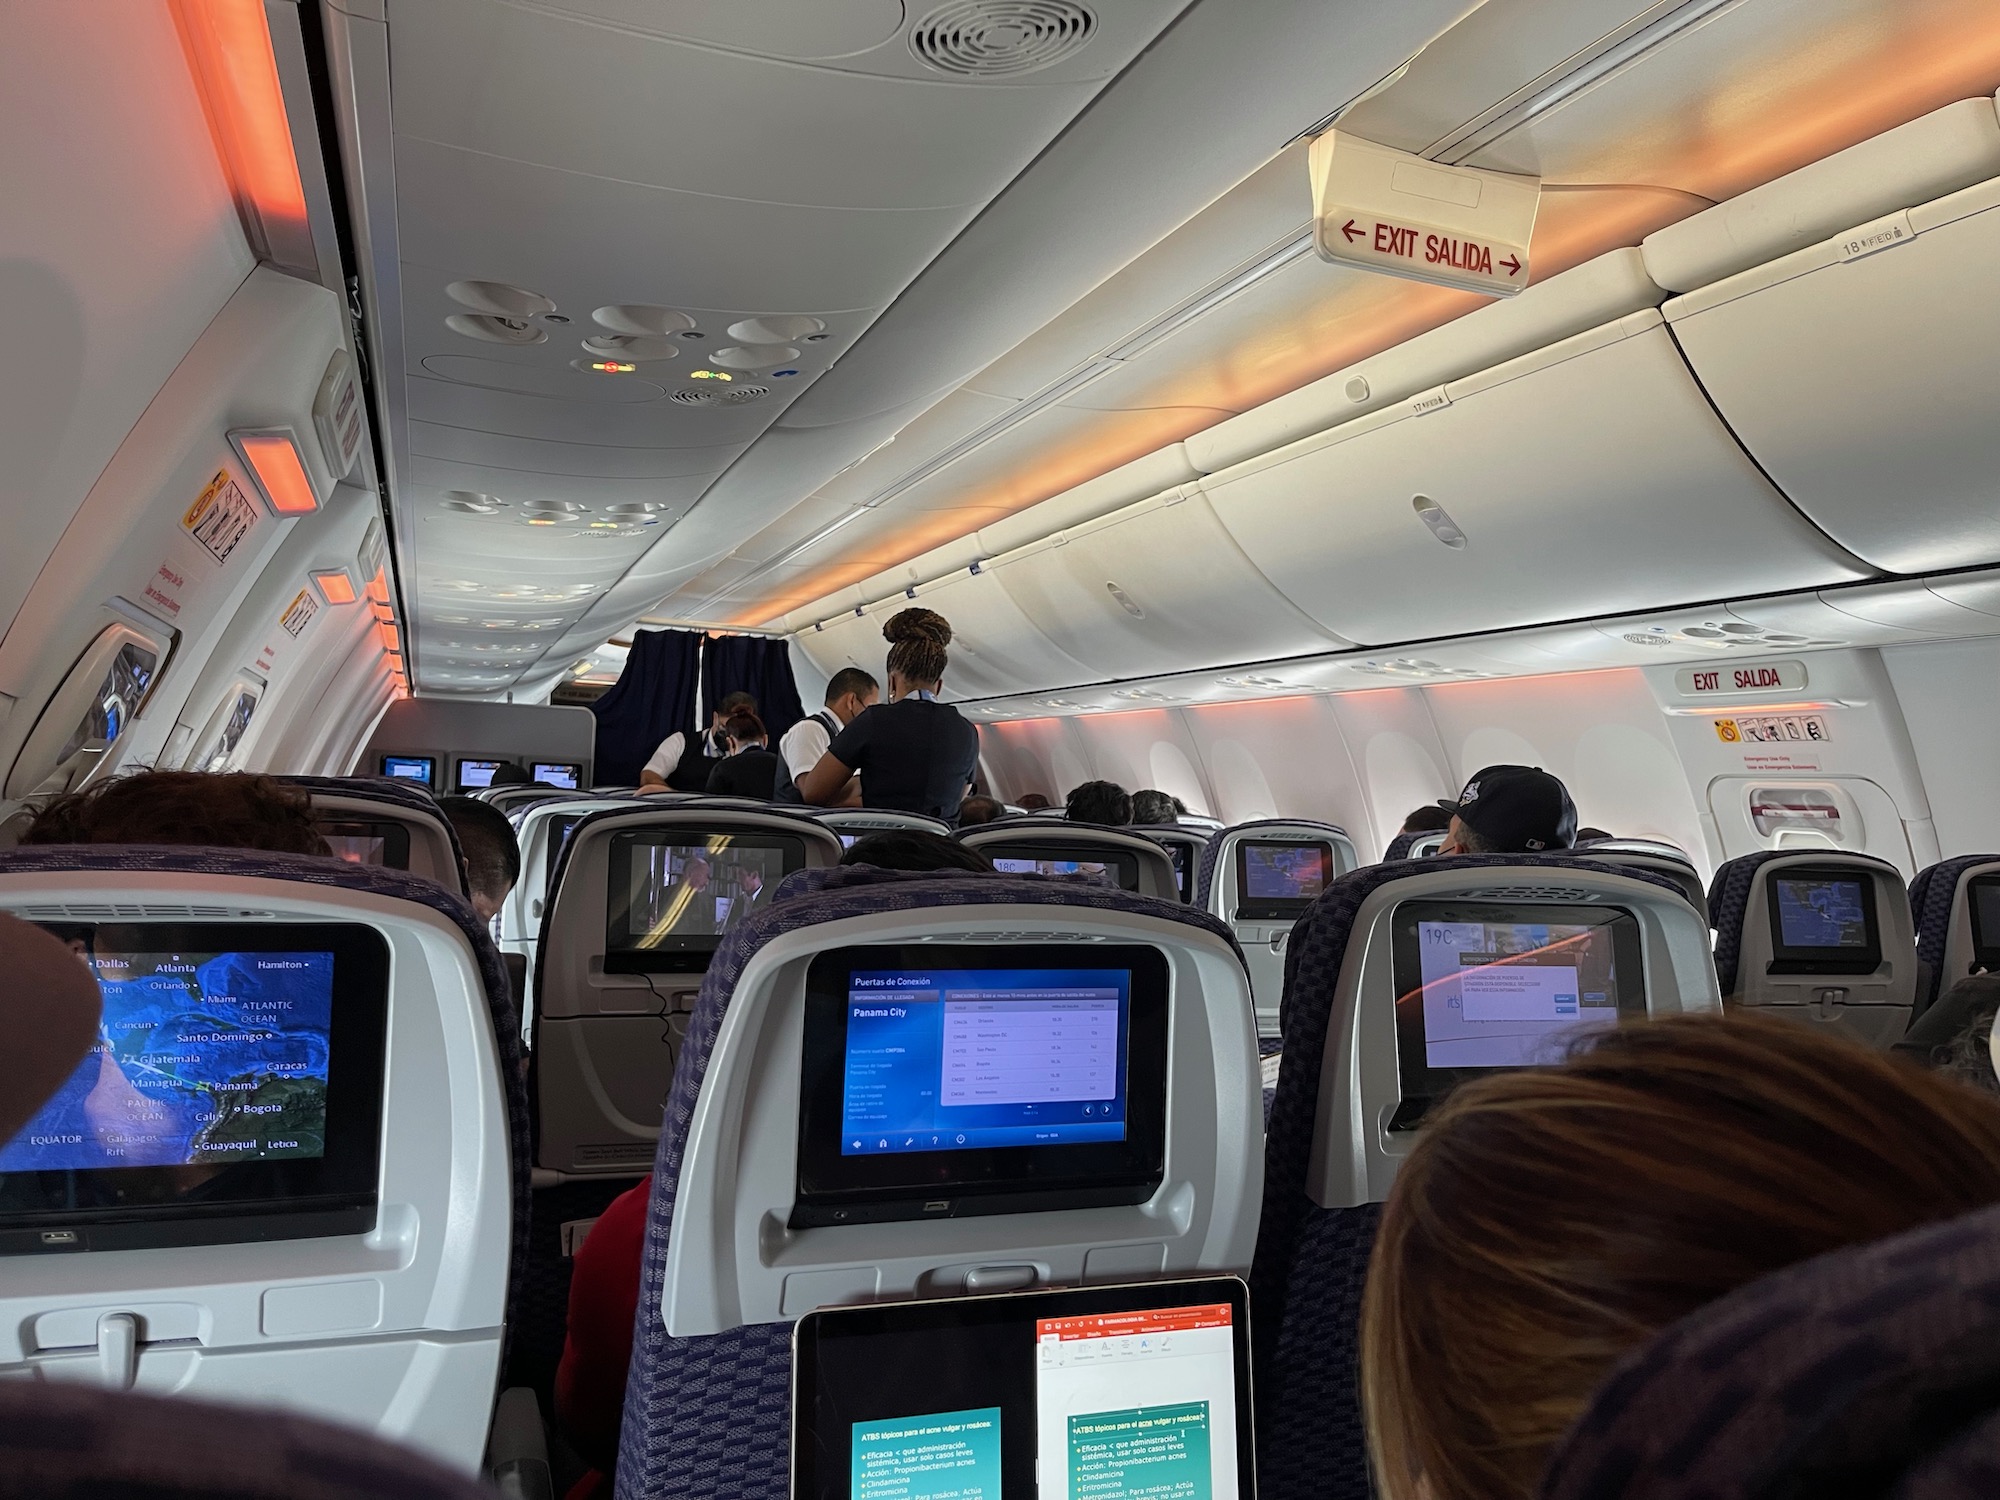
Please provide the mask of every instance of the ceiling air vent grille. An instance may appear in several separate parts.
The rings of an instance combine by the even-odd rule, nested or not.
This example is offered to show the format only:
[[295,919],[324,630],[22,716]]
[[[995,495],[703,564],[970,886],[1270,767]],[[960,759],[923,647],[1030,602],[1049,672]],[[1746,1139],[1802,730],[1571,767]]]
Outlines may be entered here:
[[1075,0],[948,0],[919,21],[911,31],[910,48],[920,62],[938,71],[960,77],[995,77],[1016,75],[1048,67],[1070,56],[1087,42],[1097,27],[1096,16]]
[[758,385],[733,385],[718,389],[707,387],[684,387],[673,390],[669,398],[683,405],[701,407],[746,405],[760,400],[770,395],[770,387]]

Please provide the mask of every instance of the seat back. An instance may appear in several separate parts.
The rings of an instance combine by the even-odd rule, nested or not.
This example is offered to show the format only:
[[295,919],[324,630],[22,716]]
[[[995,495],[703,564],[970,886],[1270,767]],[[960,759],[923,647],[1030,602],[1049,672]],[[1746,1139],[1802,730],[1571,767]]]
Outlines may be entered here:
[[1671,880],[1683,893],[1698,913],[1706,920],[1708,915],[1706,888],[1692,859],[1676,846],[1659,841],[1635,839],[1613,839],[1592,842],[1570,851],[1574,855],[1625,868],[1646,870]]
[[1915,928],[1919,966],[1911,1022],[1920,1018],[1944,991],[1969,974],[2000,970],[2000,854],[1960,855],[1920,870],[1909,886],[1909,900]]
[[949,836],[953,828],[942,820],[918,813],[889,809],[839,808],[835,809],[801,809],[835,832],[846,849],[869,833],[892,830],[915,830]]
[[814,820],[768,806],[744,808],[705,798],[651,807],[649,798],[589,811],[571,830],[559,856],[535,960],[532,1080],[537,1167],[569,1177],[637,1175],[652,1161],[676,1060],[707,966],[723,936],[769,906],[784,875],[800,868],[835,865],[843,851],[835,833]]
[[544,800],[574,795],[573,790],[534,785],[488,789],[474,795],[505,813],[510,814]]
[[[495,1396],[513,1269],[525,1255],[527,1138],[517,1032],[498,955],[468,904],[433,882],[386,869],[258,852],[171,847],[41,846],[0,853],[0,908],[92,947],[105,992],[104,1042],[30,1127],[0,1152],[7,1183],[0,1205],[0,1375],[76,1379],[284,1407],[407,1439],[466,1472],[478,1466]],[[99,1167],[114,1161],[121,1171],[115,1197]]]
[[1192,905],[1197,899],[1201,861],[1214,835],[1204,831],[1178,823],[1161,825],[1132,825],[1130,831],[1161,845],[1167,852],[1173,864],[1179,899]]
[[1135,832],[1061,820],[1031,818],[999,821],[960,831],[960,841],[993,859],[1002,874],[1049,874],[1098,873],[1122,889],[1164,900],[1178,901],[1181,895],[1172,860],[1159,844]]
[[1715,934],[1715,961],[1724,1002],[1845,1029],[1874,1046],[1891,1047],[1907,1030],[1915,994],[1918,962],[1910,903],[1899,871],[1887,861],[1851,852],[1826,849],[1762,851],[1726,862],[1716,871],[1707,902]]
[[1442,847],[1448,835],[1448,830],[1435,830],[1412,834],[1404,857],[1412,859],[1434,857]]
[[[711,1486],[701,1477],[727,1473],[732,1494],[774,1500],[786,1494],[791,1321],[822,1304],[1125,1280],[1244,1266],[1254,1239],[1260,1161],[1255,1042],[1246,977],[1231,939],[1215,919],[1183,905],[1084,882],[957,872],[926,875],[858,867],[827,872],[728,939],[706,977],[678,1067],[654,1175],[637,1332],[618,1468],[621,1497],[683,1495]],[[809,1079],[825,1098],[824,1057],[807,1038],[816,993],[843,1016],[854,948],[942,953],[939,963],[1003,967],[1022,960],[1024,948],[1062,950],[1063,962],[1161,964],[1167,1025],[1164,1057],[1130,1050],[1131,1085],[1131,1122],[1162,1077],[1158,1183],[1115,1202],[1050,1210],[1015,1201],[999,1212],[959,1214],[960,1199],[911,1200],[914,1217],[879,1223],[857,1205],[848,1224],[800,1214],[801,1138],[818,1141],[819,1116],[801,1100]],[[1133,978],[1132,1036],[1141,1035],[1140,1008],[1159,999]],[[939,1093],[952,1085],[940,1056]]]
[[1293,925],[1332,880],[1358,867],[1356,848],[1343,828],[1308,819],[1262,819],[1225,829],[1206,849],[1199,870],[1197,901],[1228,924],[1242,946],[1251,973],[1261,1036],[1278,1037],[1286,950]]
[[[1361,1294],[1381,1205],[1412,1142],[1419,1104],[1442,1081],[1424,1071],[1449,1061],[1492,1066],[1520,1056],[1554,1056],[1553,1031],[1532,1050],[1475,1033],[1476,1010],[1491,1012],[1496,1026],[1517,1030],[1522,1014],[1559,1027],[1593,992],[1617,996],[1624,1014],[1711,1010],[1719,1005],[1705,926],[1668,881],[1565,855],[1489,855],[1372,865],[1341,877],[1298,923],[1287,955],[1283,1051],[1266,1140],[1264,1205],[1252,1278],[1260,1495],[1270,1500],[1363,1500],[1371,1493],[1359,1402],[1356,1338]],[[1536,984],[1513,984],[1521,969],[1498,958],[1514,938],[1556,945],[1540,950],[1551,956],[1573,952],[1574,932],[1536,933],[1536,924],[1575,928],[1579,910],[1624,913],[1611,942],[1615,982],[1602,969],[1604,937],[1590,938],[1585,960],[1552,966],[1578,987],[1559,990],[1548,966],[1526,965]],[[1475,1009],[1465,975],[1485,976]]]
[[335,856],[351,863],[402,870],[433,881],[460,895],[466,894],[465,874],[456,834],[432,797],[414,784],[373,777],[325,777],[287,776],[277,779],[308,792],[323,834]]
[[1746,1285],[1670,1326],[1617,1366],[1555,1452],[1540,1492],[1548,1500],[1618,1495],[1637,1500],[1692,1500],[1696,1497],[1829,1494],[1861,1492],[1931,1500],[1973,1500],[1993,1493],[2000,1409],[2000,1209],[1990,1209],[1807,1260]]

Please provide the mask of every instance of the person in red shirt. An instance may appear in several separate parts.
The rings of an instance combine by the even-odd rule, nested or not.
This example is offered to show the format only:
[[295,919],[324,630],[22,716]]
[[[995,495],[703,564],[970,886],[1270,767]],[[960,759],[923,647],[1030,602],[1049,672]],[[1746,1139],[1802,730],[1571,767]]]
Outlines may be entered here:
[[610,1478],[615,1468],[637,1308],[652,1179],[651,1175],[612,1201],[592,1227],[573,1259],[566,1337],[555,1383],[555,1416],[573,1448],[593,1469],[569,1491],[568,1500],[594,1500],[611,1494]]

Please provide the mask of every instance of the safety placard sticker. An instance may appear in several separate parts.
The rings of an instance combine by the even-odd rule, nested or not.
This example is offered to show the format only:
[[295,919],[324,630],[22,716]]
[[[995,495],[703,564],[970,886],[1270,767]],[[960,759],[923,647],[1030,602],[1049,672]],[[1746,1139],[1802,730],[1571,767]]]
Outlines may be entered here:
[[1824,716],[1789,714],[1715,719],[1713,723],[1718,739],[1725,744],[1747,744],[1826,743],[1831,737]]
[[256,522],[257,508],[225,470],[218,471],[183,517],[182,526],[219,563],[225,563]]
[[281,617],[280,623],[286,632],[296,639],[318,613],[320,607],[312,589],[301,589],[288,606]]

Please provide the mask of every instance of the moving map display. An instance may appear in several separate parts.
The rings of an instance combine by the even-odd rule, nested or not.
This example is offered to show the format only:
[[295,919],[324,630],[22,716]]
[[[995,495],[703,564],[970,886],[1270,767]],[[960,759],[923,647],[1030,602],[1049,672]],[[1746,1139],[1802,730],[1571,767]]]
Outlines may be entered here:
[[47,1105],[0,1152],[0,1172],[227,1164],[236,1161],[317,1158],[325,1154],[334,957],[332,952],[101,953],[90,958],[104,998],[99,1044]]

